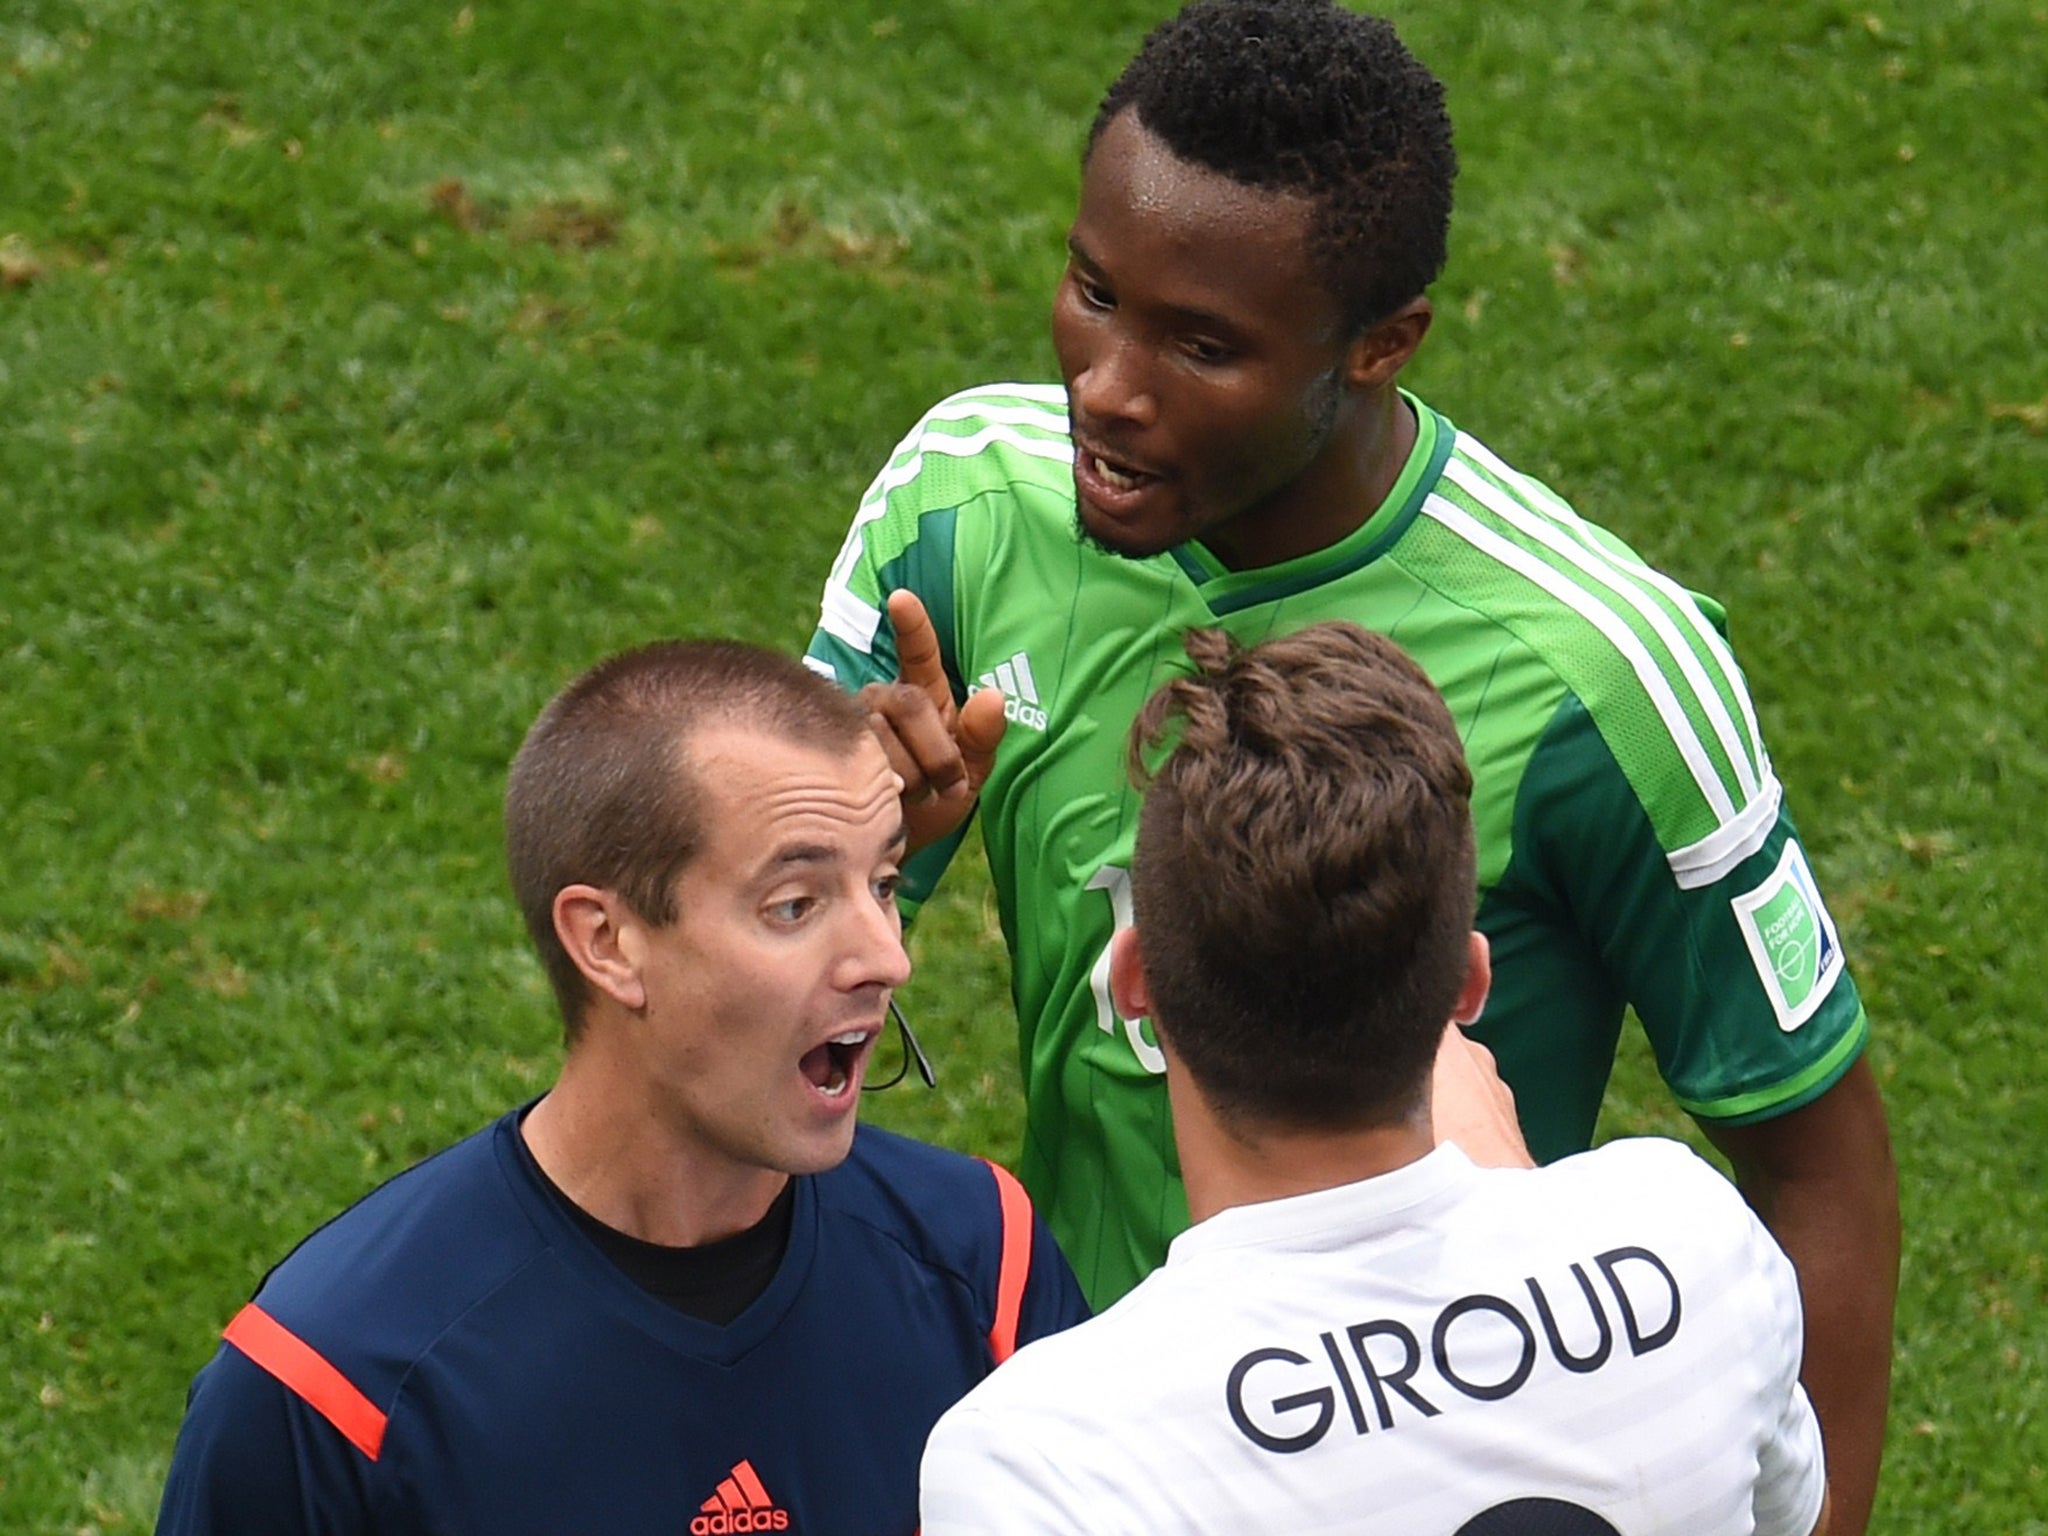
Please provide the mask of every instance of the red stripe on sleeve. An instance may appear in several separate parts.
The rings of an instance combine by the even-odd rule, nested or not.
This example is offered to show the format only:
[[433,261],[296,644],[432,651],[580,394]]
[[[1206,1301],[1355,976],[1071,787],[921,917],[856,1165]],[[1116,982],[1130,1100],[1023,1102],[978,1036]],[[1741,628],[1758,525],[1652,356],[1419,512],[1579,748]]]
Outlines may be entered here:
[[225,1329],[223,1337],[326,1419],[371,1461],[378,1460],[387,1416],[323,1356],[253,1303],[246,1304]]
[[988,1338],[995,1363],[1002,1364],[1016,1349],[1021,1308],[1030,1268],[1034,1218],[1029,1198],[1015,1176],[999,1165],[984,1159],[994,1176],[999,1195],[1002,1233],[994,1322]]

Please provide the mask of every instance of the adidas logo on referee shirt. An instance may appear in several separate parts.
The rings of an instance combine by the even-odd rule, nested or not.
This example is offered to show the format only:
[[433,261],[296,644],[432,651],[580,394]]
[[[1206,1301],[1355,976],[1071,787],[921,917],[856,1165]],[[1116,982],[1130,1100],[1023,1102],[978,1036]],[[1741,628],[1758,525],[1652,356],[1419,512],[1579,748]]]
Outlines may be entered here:
[[1005,697],[1004,715],[1007,719],[1041,732],[1047,728],[1047,713],[1041,704],[1027,653],[1021,650],[977,680],[981,687],[999,689]]
[[689,1529],[693,1536],[745,1536],[749,1533],[784,1532],[790,1528],[790,1515],[774,1503],[748,1459],[743,1459],[733,1467],[712,1495],[703,1502],[700,1514],[692,1520]]

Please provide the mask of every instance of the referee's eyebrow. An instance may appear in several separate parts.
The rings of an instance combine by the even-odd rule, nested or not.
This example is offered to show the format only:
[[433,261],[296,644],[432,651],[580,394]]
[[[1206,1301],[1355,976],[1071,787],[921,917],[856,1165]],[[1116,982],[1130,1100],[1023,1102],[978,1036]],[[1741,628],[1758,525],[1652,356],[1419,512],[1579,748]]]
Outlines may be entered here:
[[821,843],[801,843],[786,846],[775,851],[767,861],[766,868],[772,871],[788,865],[801,864],[827,864],[843,860],[843,850],[834,845]]
[[[791,844],[776,850],[765,863],[765,868],[770,871],[796,864],[811,865],[842,862],[848,857],[844,845],[827,842],[805,842]],[[899,816],[892,833],[884,845],[884,851],[892,856],[900,856],[909,841],[907,823]]]

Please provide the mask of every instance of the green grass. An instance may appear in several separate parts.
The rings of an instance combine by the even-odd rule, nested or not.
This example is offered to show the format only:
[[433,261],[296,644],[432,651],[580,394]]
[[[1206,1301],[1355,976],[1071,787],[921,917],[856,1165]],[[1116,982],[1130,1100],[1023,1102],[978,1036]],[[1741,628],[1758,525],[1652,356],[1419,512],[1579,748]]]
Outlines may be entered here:
[[[268,1263],[355,1193],[547,1083],[557,1031],[498,871],[502,766],[538,704],[597,655],[661,633],[730,633],[795,647],[854,500],[892,442],[938,394],[986,378],[1051,376],[1043,320],[1092,101],[1163,4],[973,0],[300,6],[257,0],[12,0],[0,28],[0,816],[9,868],[0,906],[0,1528],[35,1534],[147,1529],[190,1374]],[[2039,1405],[2048,1394],[2047,1050],[2041,1045],[2048,693],[2048,193],[2048,13],[2034,0],[1896,6],[1444,1],[1395,9],[1406,36],[1449,82],[1465,168],[1437,326],[1412,377],[1432,402],[1687,580],[1727,600],[1776,759],[1868,998],[1901,1161],[1907,1227],[1894,1424],[1879,1526],[1895,1531],[2048,1532]],[[870,1103],[875,1119],[1001,1156],[1019,1128],[1003,966],[985,887],[970,872],[922,923],[909,1007],[942,1072],[937,1095],[905,1086]],[[1608,1130],[1677,1128],[1638,1043],[1619,1070]]]

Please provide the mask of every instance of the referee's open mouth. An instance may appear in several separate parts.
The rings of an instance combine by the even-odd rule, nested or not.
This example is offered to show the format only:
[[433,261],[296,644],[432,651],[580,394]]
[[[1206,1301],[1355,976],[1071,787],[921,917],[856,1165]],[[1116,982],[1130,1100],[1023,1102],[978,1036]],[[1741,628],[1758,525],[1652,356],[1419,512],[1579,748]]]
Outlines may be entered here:
[[856,1087],[879,1032],[879,1027],[846,1030],[805,1053],[799,1061],[799,1069],[808,1082],[828,1099],[840,1099]]

